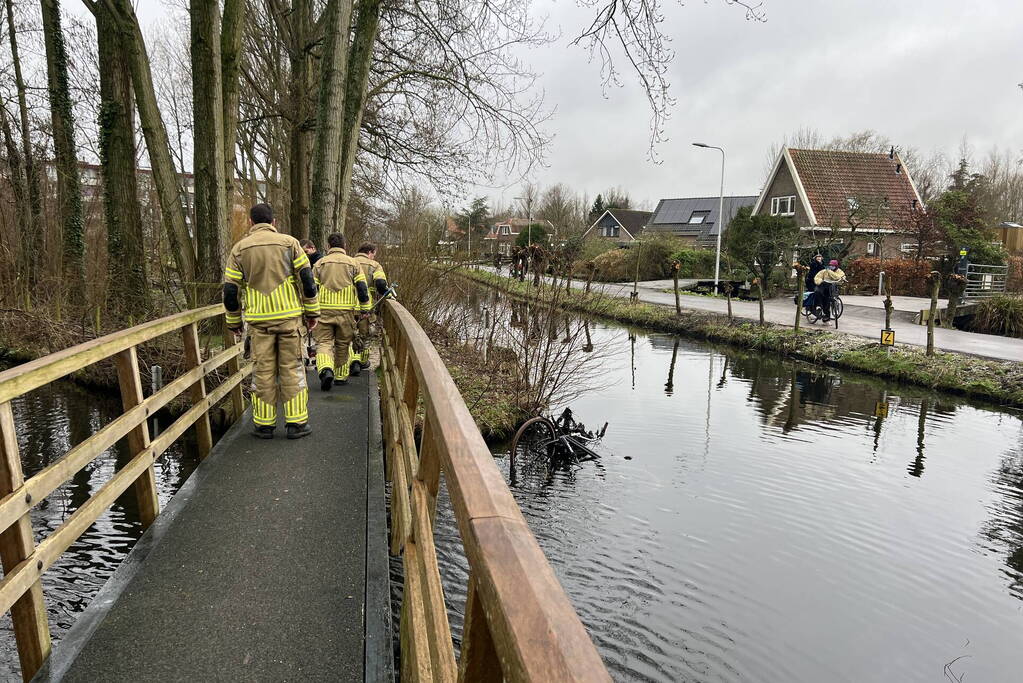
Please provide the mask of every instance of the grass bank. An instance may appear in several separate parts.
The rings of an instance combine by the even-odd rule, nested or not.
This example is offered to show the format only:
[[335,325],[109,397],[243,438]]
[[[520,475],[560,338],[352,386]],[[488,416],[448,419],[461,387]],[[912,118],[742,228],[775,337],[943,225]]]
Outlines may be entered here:
[[515,360],[508,350],[497,349],[485,363],[472,345],[465,344],[449,331],[437,325],[429,325],[426,331],[446,366],[480,432],[487,441],[497,441],[511,436],[519,425],[528,417],[518,404],[516,390]]
[[[938,352],[929,358],[920,347],[900,346],[889,351],[875,342],[852,336],[816,329],[804,329],[797,333],[793,329],[769,324],[764,327],[749,321],[728,320],[727,316],[703,312],[684,311],[679,316],[672,308],[585,292],[574,289],[565,293],[563,285],[556,298],[562,308],[636,326],[757,350],[774,352],[790,358],[879,376],[961,395],[993,401],[1005,405],[1023,407],[1023,366],[1014,362],[983,359],[961,354]],[[466,278],[519,297],[532,298],[549,296],[549,287],[535,288],[528,282],[523,283],[488,272],[463,270],[461,274]]]

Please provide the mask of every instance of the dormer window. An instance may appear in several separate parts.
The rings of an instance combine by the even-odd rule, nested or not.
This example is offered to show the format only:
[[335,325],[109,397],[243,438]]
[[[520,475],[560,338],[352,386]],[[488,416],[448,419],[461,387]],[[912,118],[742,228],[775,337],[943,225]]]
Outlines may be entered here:
[[783,197],[773,197],[771,201],[771,215],[780,216],[791,216],[795,214],[796,196],[785,196]]
[[857,198],[853,197],[847,197],[847,206],[850,213],[857,211],[860,207],[860,204]]
[[693,211],[689,219],[688,224],[700,224],[704,223],[708,216],[709,216],[710,211]]

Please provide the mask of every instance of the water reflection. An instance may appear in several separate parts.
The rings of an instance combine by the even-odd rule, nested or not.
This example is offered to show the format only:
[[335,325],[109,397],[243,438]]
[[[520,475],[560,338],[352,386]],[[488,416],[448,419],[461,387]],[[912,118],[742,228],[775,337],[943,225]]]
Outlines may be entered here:
[[[64,554],[42,577],[53,640],[58,641],[107,580],[142,533],[136,502],[130,488]],[[70,383],[56,382],[13,401],[12,406],[17,427],[20,453],[26,478],[45,468],[121,414],[120,398],[82,389]],[[32,510],[32,525],[38,542],[52,533],[132,457],[123,440],[82,469]],[[164,454],[155,466],[158,493],[163,507],[191,473],[199,461],[190,431]],[[0,680],[21,679],[9,614],[0,621]],[[167,414],[161,414],[152,419],[154,429],[173,421]]]
[[[1017,416],[920,390],[692,342],[583,321],[581,352],[592,346],[604,351],[604,387],[573,396],[570,405],[580,420],[611,423],[596,461],[520,463],[512,489],[517,501],[617,680],[911,681],[945,679],[945,668],[966,680],[1015,681],[1023,658],[1023,456],[1020,420]],[[465,566],[449,509],[442,503],[437,516],[446,591],[456,606],[464,599]],[[497,447],[498,464],[507,471],[507,459]],[[529,319],[527,310],[518,308],[517,320]],[[460,634],[458,609],[451,621]]]

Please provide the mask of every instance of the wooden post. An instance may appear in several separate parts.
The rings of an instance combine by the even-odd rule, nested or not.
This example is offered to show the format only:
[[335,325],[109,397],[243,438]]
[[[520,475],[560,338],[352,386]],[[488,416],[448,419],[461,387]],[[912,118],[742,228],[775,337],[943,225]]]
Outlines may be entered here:
[[800,327],[800,323],[803,305],[803,284],[805,273],[810,269],[806,266],[798,262],[793,265],[796,271],[795,317],[794,328],[795,335],[799,333]]
[[499,683],[505,679],[480,597],[476,579],[470,571],[465,612],[462,645],[459,664],[458,681],[465,683]]
[[[201,349],[199,341],[197,323],[192,323],[182,328],[186,367],[191,368],[199,366],[201,362]],[[200,458],[204,459],[212,449],[212,435],[209,418],[209,410],[195,422],[197,442]],[[206,398],[205,378],[203,377],[193,384],[190,390],[193,405]]]
[[[115,360],[123,407],[126,411],[138,405],[144,400],[138,363],[136,347],[132,347],[117,354]],[[147,528],[155,519],[159,513],[159,501],[157,491],[154,465],[150,464],[144,473],[134,482],[133,486],[138,506],[140,518],[143,528]],[[133,458],[150,446],[150,435],[148,422],[144,420],[128,434],[129,449]]]
[[[244,411],[244,396],[242,383],[238,383],[230,392],[230,396],[235,420],[240,419]],[[232,332],[228,330],[225,322],[223,329],[223,346],[225,350],[233,344],[238,343],[238,339]],[[227,362],[227,368],[231,375],[240,371],[240,361],[238,356],[236,356]]]
[[928,277],[930,281],[930,297],[931,297],[929,314],[927,324],[927,333],[926,356],[934,356],[934,330],[937,313],[937,304],[941,277],[939,271],[932,271]]
[[[47,614],[41,582],[38,578],[26,593],[14,603],[10,610],[24,682],[31,680],[50,653],[51,645]],[[25,482],[20,460],[12,408],[9,402],[4,402],[0,407],[0,497],[8,495],[19,488]],[[30,518],[27,513],[0,535],[0,557],[5,575],[10,573],[17,565],[32,555],[35,549]]]
[[681,316],[680,296],[679,289],[679,273],[681,264],[677,261],[674,261],[672,265],[674,295],[675,301],[676,314]]

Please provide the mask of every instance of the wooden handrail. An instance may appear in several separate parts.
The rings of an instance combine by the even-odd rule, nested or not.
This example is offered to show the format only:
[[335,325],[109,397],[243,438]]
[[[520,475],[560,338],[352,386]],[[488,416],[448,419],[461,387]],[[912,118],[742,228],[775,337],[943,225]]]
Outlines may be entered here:
[[[386,301],[382,311],[384,335],[381,396],[388,475],[392,482],[392,553],[403,552],[405,583],[401,615],[402,680],[610,681],[605,666],[522,515],[441,358],[420,325],[406,309],[394,301]],[[434,546],[433,521],[440,475],[445,481],[470,569],[461,660],[455,663]],[[425,416],[419,449],[414,441],[413,426],[420,396]]]
[[[162,318],[108,335],[0,372],[0,552],[4,573],[0,586],[0,613],[11,610],[23,678],[30,681],[50,652],[50,633],[40,577],[128,488],[134,488],[143,527],[148,526],[159,512],[153,463],[194,424],[201,458],[207,455],[210,446],[209,411],[220,401],[230,397],[236,417],[243,411],[241,383],[253,368],[239,363],[243,345],[237,343],[202,361],[196,323],[221,314],[222,306],[208,306]],[[115,359],[125,412],[26,481],[23,476],[11,400],[85,366],[111,358]],[[127,436],[132,458],[53,532],[35,546],[29,514],[31,509],[118,441]],[[142,395],[136,346],[165,334],[181,331],[188,370],[146,399]],[[150,439],[147,418],[187,391],[192,400],[192,406],[156,438]],[[230,373],[214,390],[206,393],[205,375],[226,364]]]

